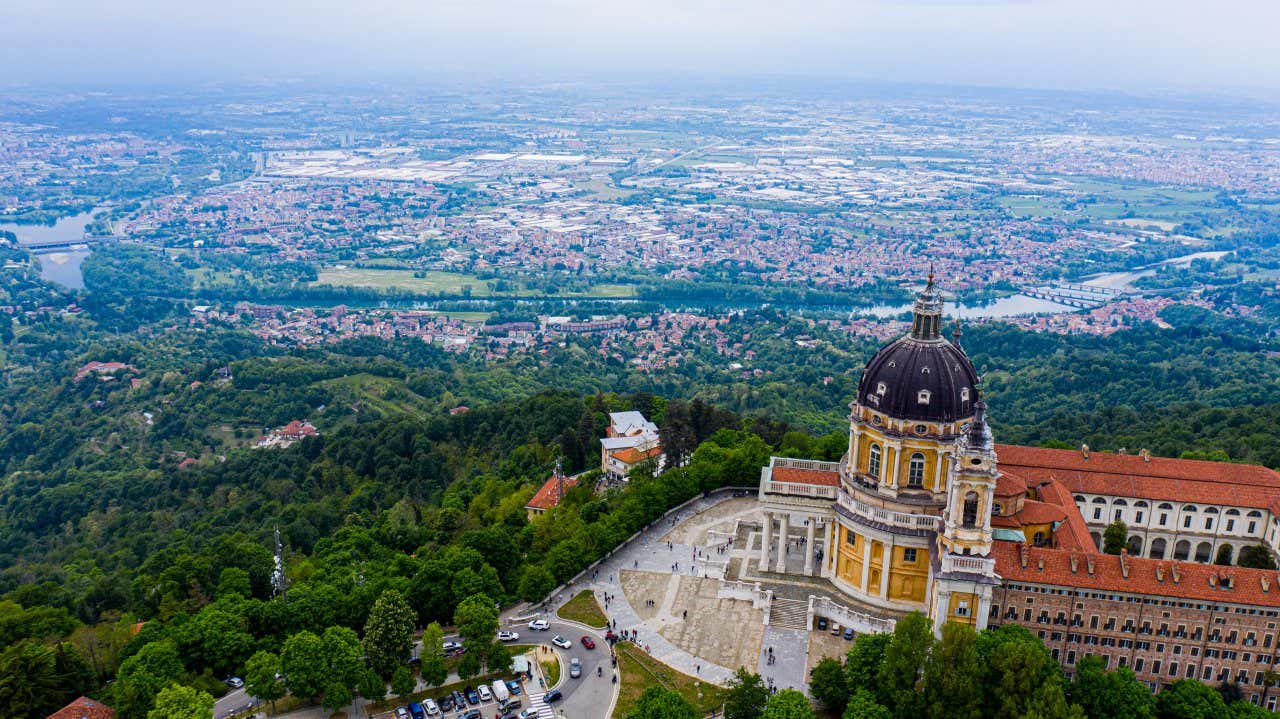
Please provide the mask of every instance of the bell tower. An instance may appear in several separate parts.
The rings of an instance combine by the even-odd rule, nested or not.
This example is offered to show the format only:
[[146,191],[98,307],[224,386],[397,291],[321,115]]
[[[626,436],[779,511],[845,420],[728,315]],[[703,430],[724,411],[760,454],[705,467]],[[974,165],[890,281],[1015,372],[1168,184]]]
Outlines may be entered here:
[[952,463],[947,484],[947,500],[937,547],[939,559],[931,587],[930,612],[937,633],[947,620],[969,624],[979,631],[986,627],[993,588],[999,583],[994,560],[989,557],[993,538],[991,524],[992,504],[999,474],[992,432],[985,421],[985,403],[980,399],[976,402],[974,417],[956,443],[956,460]]

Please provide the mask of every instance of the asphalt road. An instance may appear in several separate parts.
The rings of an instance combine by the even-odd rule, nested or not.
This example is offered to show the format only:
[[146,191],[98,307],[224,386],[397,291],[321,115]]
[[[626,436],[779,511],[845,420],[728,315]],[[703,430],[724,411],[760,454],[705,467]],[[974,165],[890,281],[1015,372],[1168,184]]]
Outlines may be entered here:
[[224,717],[247,707],[254,702],[253,698],[249,696],[244,688],[238,689],[231,689],[222,697],[216,700],[213,713],[214,719],[221,719]]
[[[559,635],[573,643],[570,649],[555,648],[561,663],[561,681],[558,687],[563,695],[563,699],[551,705],[555,716],[567,719],[597,719],[605,714],[611,705],[616,687],[612,682],[613,672],[610,649],[602,631],[589,630],[558,620],[552,615],[539,615],[549,620],[550,628],[544,631],[530,630],[527,620],[519,623],[505,622],[499,629],[519,632],[520,638],[511,644],[544,644],[550,646],[553,638]],[[574,657],[578,658],[582,667],[582,676],[577,679],[569,678],[569,662]],[[484,719],[490,719],[496,715],[496,705],[491,702],[479,705]],[[582,645],[581,638],[585,635],[591,636],[597,645],[590,651]],[[526,685],[526,692],[538,693],[544,690],[539,687]],[[453,719],[464,712],[454,711],[442,715],[448,719]],[[459,640],[457,634],[445,635],[445,640]],[[522,706],[529,707],[530,703],[527,696],[522,696]]]

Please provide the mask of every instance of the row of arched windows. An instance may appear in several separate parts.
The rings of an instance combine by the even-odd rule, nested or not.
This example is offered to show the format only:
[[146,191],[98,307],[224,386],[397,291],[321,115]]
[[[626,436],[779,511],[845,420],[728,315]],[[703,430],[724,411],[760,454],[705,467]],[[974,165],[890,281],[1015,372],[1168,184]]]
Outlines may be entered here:
[[[911,455],[908,464],[907,487],[923,487],[926,463],[923,453],[916,452]],[[881,477],[882,463],[882,450],[880,444],[872,444],[869,450],[868,473],[878,479]]]

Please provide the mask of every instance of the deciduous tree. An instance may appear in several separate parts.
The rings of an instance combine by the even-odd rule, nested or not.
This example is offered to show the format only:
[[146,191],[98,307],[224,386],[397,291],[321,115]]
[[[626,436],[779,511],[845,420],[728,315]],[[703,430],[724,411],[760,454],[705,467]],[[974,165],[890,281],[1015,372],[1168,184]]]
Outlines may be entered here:
[[724,707],[724,719],[759,719],[767,702],[770,693],[761,676],[740,667],[729,685]]
[[816,715],[807,697],[802,693],[793,689],[785,689],[774,694],[768,701],[761,719],[816,719]]
[[415,614],[403,596],[395,590],[387,590],[379,598],[372,608],[365,624],[363,646],[367,663],[380,677],[388,677],[408,659],[412,646]]

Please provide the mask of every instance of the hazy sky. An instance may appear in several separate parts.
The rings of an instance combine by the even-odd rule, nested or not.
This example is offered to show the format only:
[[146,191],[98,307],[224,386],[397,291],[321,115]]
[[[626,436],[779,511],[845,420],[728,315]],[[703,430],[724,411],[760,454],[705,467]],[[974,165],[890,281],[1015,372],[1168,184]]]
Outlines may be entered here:
[[0,0],[0,83],[38,85],[53,82],[109,86],[113,83],[192,81],[298,77],[349,80],[587,79],[623,75],[634,78],[787,76],[1094,89],[1257,89],[1280,95],[1280,0],[636,0],[629,2],[570,0],[375,0],[348,3],[329,0]]

